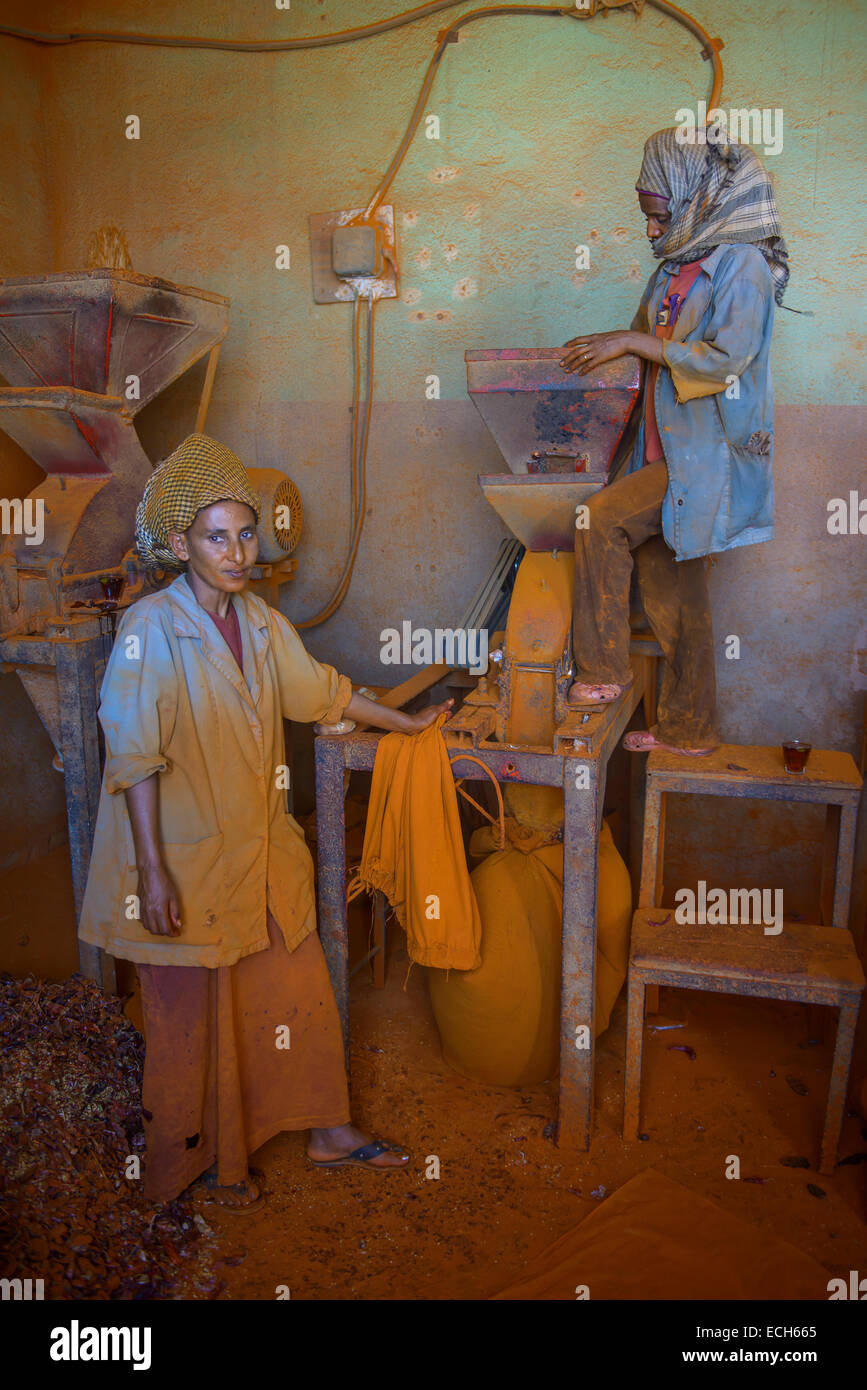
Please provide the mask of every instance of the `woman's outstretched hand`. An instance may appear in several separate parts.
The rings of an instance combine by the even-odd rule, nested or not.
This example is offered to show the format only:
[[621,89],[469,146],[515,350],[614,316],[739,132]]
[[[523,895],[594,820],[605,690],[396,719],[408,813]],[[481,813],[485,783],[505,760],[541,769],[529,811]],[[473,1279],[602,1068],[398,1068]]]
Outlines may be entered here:
[[584,375],[601,365],[635,350],[630,343],[632,336],[628,330],[619,330],[611,332],[581,335],[570,340],[564,346],[564,355],[561,359],[561,365],[568,374],[576,370],[579,374]]
[[440,714],[450,712],[454,702],[452,698],[437,705],[429,707],[414,715],[405,716],[409,720],[410,726],[405,728],[405,732],[412,733],[420,732],[430,726]]
[[607,362],[629,353],[660,365],[664,364],[663,340],[653,335],[631,330],[618,330],[610,332],[581,335],[570,340],[564,346],[564,355],[559,362],[567,374],[577,370],[578,374],[585,375]]
[[450,711],[454,703],[453,698],[429,707],[416,714],[410,715],[399,709],[392,709],[354,691],[351,699],[344,712],[345,717],[376,728],[410,734],[417,733],[428,727],[440,714]]

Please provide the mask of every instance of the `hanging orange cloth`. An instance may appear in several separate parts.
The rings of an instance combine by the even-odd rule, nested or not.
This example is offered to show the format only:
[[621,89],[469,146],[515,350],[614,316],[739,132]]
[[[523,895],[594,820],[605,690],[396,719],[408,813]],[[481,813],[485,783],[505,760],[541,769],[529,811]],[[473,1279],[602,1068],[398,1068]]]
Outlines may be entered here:
[[426,729],[416,735],[389,733],[380,740],[375,760],[361,863],[347,893],[349,901],[362,892],[383,891],[407,934],[407,948],[411,961],[441,969],[473,970],[480,965],[481,921],[467,866],[454,779],[444,740],[440,731],[448,715],[444,712]]

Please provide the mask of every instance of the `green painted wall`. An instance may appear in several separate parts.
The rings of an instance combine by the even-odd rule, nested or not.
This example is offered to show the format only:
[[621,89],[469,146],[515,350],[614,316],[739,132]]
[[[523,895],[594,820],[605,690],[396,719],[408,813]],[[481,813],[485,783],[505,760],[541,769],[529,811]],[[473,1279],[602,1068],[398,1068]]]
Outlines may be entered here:
[[[230,293],[237,311],[224,363],[236,401],[331,401],[349,391],[345,309],[311,305],[307,236],[308,213],[367,201],[402,134],[437,32],[449,17],[440,15],[372,40],[332,49],[261,55],[89,45],[46,50],[43,119],[56,269],[76,265],[96,217],[125,226],[137,269]],[[708,95],[710,70],[691,34],[649,7],[639,19],[626,11],[584,22],[525,17],[495,18],[470,25],[443,58],[426,110],[441,117],[439,141],[417,135],[393,187],[403,274],[402,299],[380,315],[378,400],[413,400],[428,370],[440,372],[443,396],[464,400],[463,351],[475,341],[551,345],[584,326],[626,323],[652,263],[633,191],[644,137]],[[864,335],[858,303],[864,224],[856,193],[864,130],[857,112],[864,57],[863,5],[796,1],[770,13],[762,0],[727,0],[695,13],[725,40],[723,108],[760,105],[783,110],[784,150],[769,157],[794,266],[788,301],[816,317],[779,316],[774,365],[779,401],[841,403],[863,398],[864,382],[852,364]],[[263,1],[250,7],[191,0],[147,6],[119,3],[45,4],[38,22],[46,28],[107,28],[250,38],[299,35],[356,26],[396,11],[392,2],[295,0],[288,14]],[[293,249],[292,270],[275,271],[273,248],[280,241]],[[574,274],[575,242],[591,245],[591,271]],[[141,140],[125,140],[123,118],[132,111],[142,119]],[[455,297],[463,280],[472,281],[470,298]]]
[[[511,17],[475,23],[446,54],[426,109],[440,118],[439,142],[418,133],[388,198],[396,206],[402,297],[377,308],[376,401],[369,456],[368,517],[351,594],[333,621],[307,635],[310,649],[367,681],[392,682],[402,673],[378,664],[379,631],[406,618],[429,625],[457,620],[495,555],[502,528],[477,491],[476,473],[501,469],[502,460],[466,396],[463,354],[467,347],[555,345],[577,332],[625,325],[653,264],[633,193],[644,137],[710,93],[710,71],[690,34],[649,8],[581,22]],[[327,50],[263,56],[88,44],[39,50],[0,39],[0,62],[26,93],[3,92],[2,185],[18,187],[12,216],[0,219],[0,262],[8,274],[80,269],[92,229],[113,222],[125,230],[136,270],[230,295],[233,304],[207,428],[254,463],[284,467],[298,482],[307,508],[297,578],[284,610],[295,619],[317,610],[343,566],[348,527],[349,308],[312,304],[307,215],[366,202],[395,150],[444,19],[441,15],[372,41]],[[814,316],[778,313],[773,362],[777,402],[777,538],[770,544],[722,557],[712,574],[723,736],[739,742],[771,742],[801,728],[817,743],[857,751],[867,682],[865,537],[828,537],[826,499],[865,485],[863,461],[863,127],[864,9],[850,0],[797,0],[770,8],[765,0],[696,0],[694,15],[725,40],[723,106],[782,108],[784,150],[770,159],[792,261],[788,303]],[[396,0],[294,0],[288,13],[263,0],[251,5],[184,0],[43,3],[37,19],[24,0],[9,0],[10,21],[50,28],[104,28],[254,38],[326,32],[375,20],[403,8]],[[142,413],[141,436],[155,459],[192,428],[199,370]],[[742,637],[742,661],[724,661],[721,640],[731,632]],[[574,247],[591,246],[591,270],[575,274]],[[126,140],[123,121],[134,112],[141,120],[141,140]],[[442,400],[424,400],[428,374],[441,377]],[[275,247],[291,247],[291,271],[274,269]],[[28,83],[39,76],[38,110]]]

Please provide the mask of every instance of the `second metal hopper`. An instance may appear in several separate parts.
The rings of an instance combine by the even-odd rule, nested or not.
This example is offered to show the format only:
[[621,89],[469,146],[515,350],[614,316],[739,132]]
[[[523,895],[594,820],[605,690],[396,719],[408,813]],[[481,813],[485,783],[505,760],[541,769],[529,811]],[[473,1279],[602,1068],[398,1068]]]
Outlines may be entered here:
[[605,483],[608,466],[621,438],[640,387],[640,362],[632,356],[607,364],[585,377],[567,373],[559,366],[562,348],[473,350],[465,353],[469,394],[504,455],[511,473],[482,476],[478,479],[485,496],[520,541],[531,552],[573,547],[576,507]]

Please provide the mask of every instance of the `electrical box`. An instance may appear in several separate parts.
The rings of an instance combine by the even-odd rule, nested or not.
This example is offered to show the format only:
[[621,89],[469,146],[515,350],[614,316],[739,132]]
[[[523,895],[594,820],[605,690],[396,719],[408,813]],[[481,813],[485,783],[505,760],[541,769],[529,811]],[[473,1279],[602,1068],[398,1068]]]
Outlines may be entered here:
[[382,269],[382,259],[377,229],[374,225],[336,226],[332,236],[332,268],[338,277],[376,277]]
[[379,205],[368,222],[364,220],[364,207],[309,215],[313,299],[318,304],[353,301],[357,295],[374,299],[397,297],[397,287],[394,209],[392,205]]

